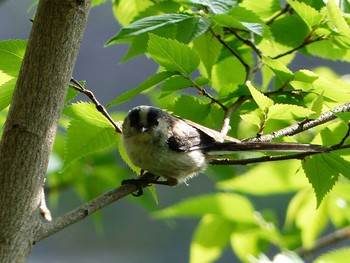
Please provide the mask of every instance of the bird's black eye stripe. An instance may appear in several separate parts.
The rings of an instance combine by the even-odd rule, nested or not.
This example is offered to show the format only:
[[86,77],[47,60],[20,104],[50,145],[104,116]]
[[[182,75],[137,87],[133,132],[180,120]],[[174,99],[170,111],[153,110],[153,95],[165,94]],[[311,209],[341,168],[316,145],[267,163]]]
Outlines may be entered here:
[[160,124],[159,123],[160,111],[159,109],[151,108],[150,108],[147,114],[147,121],[148,125],[152,126]]
[[139,125],[140,121],[140,110],[141,109],[138,108],[134,109],[129,113],[130,125],[132,127],[137,127]]

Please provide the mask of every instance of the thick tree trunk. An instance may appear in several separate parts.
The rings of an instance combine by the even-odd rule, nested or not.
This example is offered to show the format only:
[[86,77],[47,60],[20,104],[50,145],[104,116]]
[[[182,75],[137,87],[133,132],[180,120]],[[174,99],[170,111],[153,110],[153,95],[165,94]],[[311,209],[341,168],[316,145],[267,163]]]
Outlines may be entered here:
[[26,52],[19,76],[0,145],[0,262],[23,262],[31,250],[33,243],[33,237],[40,224],[38,210],[41,188],[44,181],[45,175],[58,121],[80,44],[87,18],[91,0],[62,0],[58,1],[46,0],[40,0]]

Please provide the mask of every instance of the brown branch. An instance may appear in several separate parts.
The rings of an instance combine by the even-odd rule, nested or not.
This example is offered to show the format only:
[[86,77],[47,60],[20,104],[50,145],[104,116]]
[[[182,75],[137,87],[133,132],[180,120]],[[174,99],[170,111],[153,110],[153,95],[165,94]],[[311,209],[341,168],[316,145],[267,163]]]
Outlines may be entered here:
[[[249,158],[237,160],[227,159],[229,158],[217,159],[212,159],[210,162],[211,165],[245,165],[255,163],[269,162],[287,160],[297,159],[298,160],[303,160],[305,157],[317,154],[330,152],[343,149],[347,149],[350,148],[350,145],[344,145],[340,146],[334,145],[336,146],[328,147],[323,147],[319,146],[318,150],[313,151],[309,151],[295,154],[283,155],[269,156],[265,156],[253,158]],[[315,145],[313,146],[317,146],[319,145]],[[314,145],[309,145],[312,146]]]
[[[294,52],[305,47],[307,47],[306,46],[319,41],[326,40],[327,38],[327,36],[320,36],[314,39],[310,39],[312,35],[308,35],[305,39],[303,43],[302,43],[298,46],[290,50],[286,51],[286,52],[270,58],[275,59],[277,59],[293,53]],[[309,33],[311,34],[313,32]]]
[[144,188],[148,186],[147,182],[141,185],[131,184],[125,184],[119,187],[105,193],[88,202],[73,210],[55,219],[50,222],[42,223],[40,227],[35,235],[33,243],[36,243],[50,236],[71,225],[84,219],[88,216],[102,208],[128,195],[140,190],[140,187]]
[[244,67],[246,72],[246,78],[247,80],[250,73],[250,66],[242,59],[238,53],[234,50],[223,40],[219,34],[217,34],[212,30],[210,30],[210,31],[215,38],[226,48],[228,49],[231,54],[237,58]]
[[85,95],[89,97],[89,98],[95,105],[97,110],[103,114],[115,129],[116,132],[118,133],[122,133],[122,131],[120,127],[117,124],[111,117],[103,106],[103,105],[99,103],[99,102],[91,91],[86,89],[77,81],[73,78],[71,78],[71,82],[74,83],[69,87],[71,87],[80,92],[85,94]]
[[313,246],[309,248],[304,248],[302,247],[295,250],[296,253],[302,257],[304,257],[321,249],[328,246],[336,243],[343,240],[348,239],[350,238],[350,226],[337,230],[317,240]]

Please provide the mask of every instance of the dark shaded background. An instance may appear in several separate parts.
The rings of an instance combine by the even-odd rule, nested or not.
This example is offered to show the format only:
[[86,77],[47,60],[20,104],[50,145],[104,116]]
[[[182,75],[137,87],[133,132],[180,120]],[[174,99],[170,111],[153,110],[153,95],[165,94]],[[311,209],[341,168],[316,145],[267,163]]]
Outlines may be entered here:
[[[198,219],[181,219],[166,223],[152,218],[147,212],[126,199],[115,203],[104,209],[102,216],[104,227],[103,233],[97,233],[93,220],[89,218],[76,224],[41,242],[35,246],[28,260],[29,263],[49,262],[53,263],[80,262],[88,263],[99,262],[103,263],[114,262],[123,262],[127,263],[140,262],[146,263],[163,262],[188,262],[189,246]],[[126,53],[128,46],[121,45],[104,48],[103,44],[120,29],[113,16],[110,3],[91,9],[89,19],[74,72],[74,77],[79,80],[86,80],[88,88],[93,91],[100,101],[105,104],[126,90],[135,87],[147,77],[156,71],[157,67],[153,62],[144,57],[138,57],[122,65],[118,65]],[[30,33],[31,25],[30,19],[34,12],[26,12],[34,0],[9,0],[0,2],[0,40],[15,39],[27,39]],[[187,197],[214,192],[214,183],[205,175],[190,181],[190,186],[181,185],[175,188],[157,187],[161,207],[175,203]],[[80,205],[82,201],[72,191],[63,191],[57,208],[52,208],[53,215],[58,216]],[[311,68],[326,62],[321,59],[308,59],[300,55],[297,61],[290,68],[294,70],[301,68]],[[140,96],[127,104],[120,105],[118,109],[125,110],[142,103],[148,103],[146,98]],[[342,63],[326,63],[340,74],[347,74],[349,70],[348,64]],[[219,262],[240,262],[235,260],[231,252],[228,248]],[[264,198],[257,203],[264,203],[269,205],[272,200]]]

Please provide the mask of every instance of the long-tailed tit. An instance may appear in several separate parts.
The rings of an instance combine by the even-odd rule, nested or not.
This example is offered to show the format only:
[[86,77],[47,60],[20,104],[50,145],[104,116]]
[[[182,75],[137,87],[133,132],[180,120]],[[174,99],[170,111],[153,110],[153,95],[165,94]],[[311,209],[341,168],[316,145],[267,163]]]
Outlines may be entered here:
[[227,136],[223,136],[221,133],[188,120],[180,118],[155,107],[149,106],[139,106],[130,110],[124,121],[122,129],[122,142],[128,156],[133,164],[150,173],[155,176],[163,177],[167,181],[159,181],[154,183],[174,185],[185,181],[195,175],[204,171],[212,158],[220,154],[238,151],[265,151],[322,152],[322,147],[315,145],[292,143],[278,143],[244,142]]

